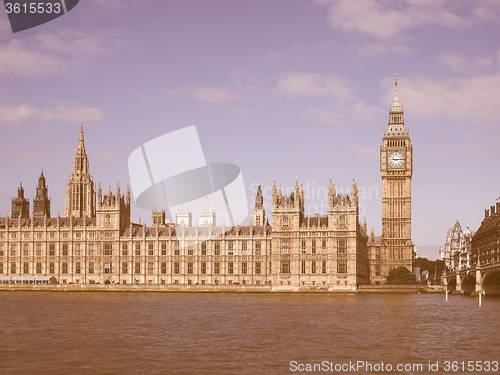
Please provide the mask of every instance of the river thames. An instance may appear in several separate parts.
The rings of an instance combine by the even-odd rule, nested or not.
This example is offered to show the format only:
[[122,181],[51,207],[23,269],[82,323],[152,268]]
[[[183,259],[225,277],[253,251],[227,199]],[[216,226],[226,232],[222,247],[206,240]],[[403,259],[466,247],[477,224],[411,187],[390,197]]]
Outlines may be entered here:
[[[1,292],[0,297],[0,374],[287,374],[300,373],[359,374],[372,373],[431,374],[454,373],[486,374],[495,373],[494,361],[500,361],[500,299],[486,298],[479,308],[477,297],[451,296],[447,303],[443,294],[362,294],[358,295],[312,294],[119,293],[107,292],[57,293],[53,292]],[[478,361],[490,361],[491,371],[479,370]],[[467,361],[473,361],[473,371],[467,371]],[[353,362],[362,367],[353,370]],[[452,371],[453,360],[458,367]],[[451,371],[446,371],[447,360]]]

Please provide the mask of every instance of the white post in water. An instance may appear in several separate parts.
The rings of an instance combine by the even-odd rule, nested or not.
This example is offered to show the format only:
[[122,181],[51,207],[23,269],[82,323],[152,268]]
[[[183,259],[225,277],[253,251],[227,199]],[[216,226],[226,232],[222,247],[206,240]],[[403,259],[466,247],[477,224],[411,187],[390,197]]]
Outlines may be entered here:
[[483,306],[482,305],[482,294],[480,291],[479,296],[479,307]]
[[446,286],[446,293],[445,291],[446,297],[446,301],[448,301],[448,289]]

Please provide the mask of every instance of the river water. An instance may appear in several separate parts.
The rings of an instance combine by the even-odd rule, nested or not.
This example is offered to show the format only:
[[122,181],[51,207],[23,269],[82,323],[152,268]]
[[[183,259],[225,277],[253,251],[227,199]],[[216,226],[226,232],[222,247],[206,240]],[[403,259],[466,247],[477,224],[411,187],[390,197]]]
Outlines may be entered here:
[[[472,371],[458,369],[446,371],[446,361],[457,361],[459,367],[465,361],[500,361],[500,299],[486,298],[479,309],[477,297],[451,296],[447,303],[443,294],[371,294],[349,295],[309,294],[193,294],[86,292],[80,293],[22,292],[1,292],[0,300],[0,374],[253,374],[432,374],[455,373],[483,374],[500,373],[491,366],[490,371],[480,370],[474,362]],[[387,372],[387,364],[395,367]],[[396,370],[398,364],[407,366]],[[360,366],[353,369],[353,362]]]

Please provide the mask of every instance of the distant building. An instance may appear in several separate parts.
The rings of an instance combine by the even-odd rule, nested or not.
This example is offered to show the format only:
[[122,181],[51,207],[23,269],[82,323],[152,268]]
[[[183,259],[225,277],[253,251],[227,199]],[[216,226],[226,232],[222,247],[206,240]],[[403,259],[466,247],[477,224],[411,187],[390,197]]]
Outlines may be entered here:
[[176,225],[180,226],[191,227],[192,227],[192,213],[190,209],[187,209],[186,212],[178,208],[176,214]]
[[216,213],[214,208],[208,209],[206,210],[202,207],[200,210],[199,221],[199,225],[203,227],[217,226],[216,225]]
[[447,233],[445,245],[440,247],[439,251],[441,260],[444,260],[446,268],[452,272],[470,269],[472,265],[472,246],[471,241],[474,234],[470,229],[468,225],[463,232],[458,219],[452,228],[450,227]]

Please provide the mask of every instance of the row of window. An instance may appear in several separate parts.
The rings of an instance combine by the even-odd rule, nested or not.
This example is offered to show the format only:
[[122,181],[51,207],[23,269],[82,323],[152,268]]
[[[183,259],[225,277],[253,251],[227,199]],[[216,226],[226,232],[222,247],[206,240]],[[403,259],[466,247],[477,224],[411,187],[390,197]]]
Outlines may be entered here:
[[[130,263],[126,262],[121,262],[121,273],[124,274],[132,273],[130,267],[133,267],[134,274],[142,274],[141,269],[141,262]],[[108,274],[112,273],[113,266],[111,262],[105,262],[103,265],[104,274]],[[221,262],[213,262],[213,274],[221,274]],[[31,273],[29,261],[22,264],[22,271],[25,275]],[[95,262],[88,262],[87,274],[95,274]],[[174,262],[172,270],[174,274],[180,274],[181,268],[180,262]],[[249,274],[249,268],[247,262],[241,262],[241,274]],[[235,266],[233,262],[227,262],[227,274],[234,274]],[[255,274],[262,274],[263,267],[261,262],[255,262]],[[79,262],[75,262],[74,274],[82,274],[82,264]],[[68,274],[68,262],[61,262],[61,274]],[[154,263],[149,261],[146,265],[148,274],[154,274]],[[187,274],[194,274],[194,262],[187,262]],[[207,262],[200,262],[200,274],[207,274]],[[163,261],[160,265],[160,274],[167,274],[167,263]],[[10,262],[10,273],[13,274],[17,273],[17,262]],[[48,262],[48,273],[55,274],[55,262]],[[35,273],[42,274],[42,262],[35,263]],[[0,261],[0,274],[4,273],[4,263]]]
[[[300,266],[300,273],[304,274],[308,273],[309,270],[311,274],[320,274],[318,273],[327,274],[327,262],[325,261],[319,262],[311,261],[310,268],[307,267],[307,261],[301,261]],[[341,260],[337,262],[337,273],[343,274],[347,273],[347,261]],[[281,273],[290,273],[290,261],[281,261]]]
[[[340,215],[338,218],[337,222],[337,226],[340,228],[344,229],[347,227],[347,223],[346,216],[344,215]],[[289,227],[293,224],[288,216],[282,216],[281,219],[281,227],[286,229],[287,228],[291,228]]]
[[[112,242],[104,242],[102,246],[104,256],[109,256],[113,255],[113,249]],[[141,248],[141,242],[136,242],[133,251],[130,251],[130,255],[134,254],[138,256],[142,255]],[[262,250],[261,241],[255,242],[254,256],[262,256]],[[48,245],[48,256],[56,256],[56,245],[52,243]],[[74,244],[75,251],[74,256],[83,256],[82,244]],[[147,255],[154,256],[154,243],[150,241],[147,245]],[[95,256],[95,244],[88,244],[87,249],[88,249],[87,256]],[[221,255],[221,246],[220,242],[214,242],[214,255]],[[24,244],[21,255],[26,256],[30,256],[30,244]],[[227,255],[234,255],[234,246],[231,240],[227,245]],[[36,252],[32,255],[42,256],[43,247],[42,244],[36,244]],[[69,243],[63,243],[61,252],[63,256],[68,255]],[[245,240],[242,244],[241,255],[248,255],[248,246]],[[161,255],[167,255],[167,243],[163,241],[160,245],[161,249]],[[174,255],[181,255],[181,250],[178,242],[174,242]],[[128,244],[124,243],[122,246],[122,255],[125,256],[129,255]],[[17,245],[11,245],[10,250],[10,256],[17,256]],[[204,241],[201,245],[201,255],[207,255],[207,245]],[[192,247],[185,250],[185,254],[190,255],[194,255],[194,249]],[[4,244],[0,245],[0,256],[4,256]]]
[[[44,240],[44,232],[43,232],[33,234],[33,239],[40,240]],[[31,240],[31,233],[24,233],[19,237],[25,240]],[[113,232],[104,232],[102,238],[108,238],[113,239]],[[48,232],[48,239],[52,240],[56,240],[56,232]],[[70,231],[66,231],[62,232],[62,239],[69,239]],[[74,232],[74,239],[81,239],[83,232]],[[11,232],[9,238],[12,240],[16,240],[18,236],[17,237],[17,232]],[[87,232],[87,238],[91,239],[95,239],[95,232]],[[0,232],[0,240],[4,240],[4,234]]]
[[[347,254],[347,238],[338,238],[337,241],[337,253],[342,254]],[[290,239],[281,239],[281,254],[290,254]],[[317,241],[314,239],[310,241],[310,246],[311,254],[316,254],[318,251],[317,245]],[[300,243],[300,249],[302,254],[305,254],[307,251],[307,241],[303,238]],[[326,239],[321,240],[321,246],[322,252],[324,255],[327,251],[327,243]]]
[[[320,262],[310,261],[310,268],[307,267],[306,261],[301,261],[301,273],[304,274],[308,271],[312,274],[320,273],[327,274],[327,261]],[[121,262],[121,273],[126,274],[131,273],[132,269],[134,274],[142,274],[141,266],[141,262],[130,263],[128,262]],[[347,273],[347,261],[341,260],[337,262],[337,273]],[[290,261],[282,261],[280,272],[286,274],[290,273]],[[248,262],[241,262],[240,269],[240,274],[248,274],[250,270]],[[112,273],[113,266],[111,262],[105,262],[103,265],[103,270],[106,275]],[[181,274],[181,262],[174,262],[172,266],[172,274]],[[221,274],[221,262],[213,262],[213,274]],[[227,274],[235,274],[235,266],[234,262],[227,262]],[[186,274],[194,274],[194,263],[189,261],[186,265]],[[29,261],[22,264],[22,271],[25,275],[31,273]],[[88,262],[87,274],[95,274],[95,262]],[[200,274],[207,274],[208,269],[207,262],[200,262]],[[75,262],[74,269],[74,274],[82,274],[82,264],[79,262]],[[263,268],[261,262],[255,262],[255,274],[262,274]],[[68,273],[68,262],[62,262],[60,271],[63,275]],[[154,274],[154,263],[149,261],[146,265],[148,274]],[[160,274],[167,274],[167,262],[160,262]],[[10,273],[13,274],[17,273],[17,262],[10,262]],[[55,274],[55,262],[48,262],[48,273]],[[42,262],[35,263],[35,272],[42,275]],[[0,261],[0,274],[4,273],[4,263]]]

